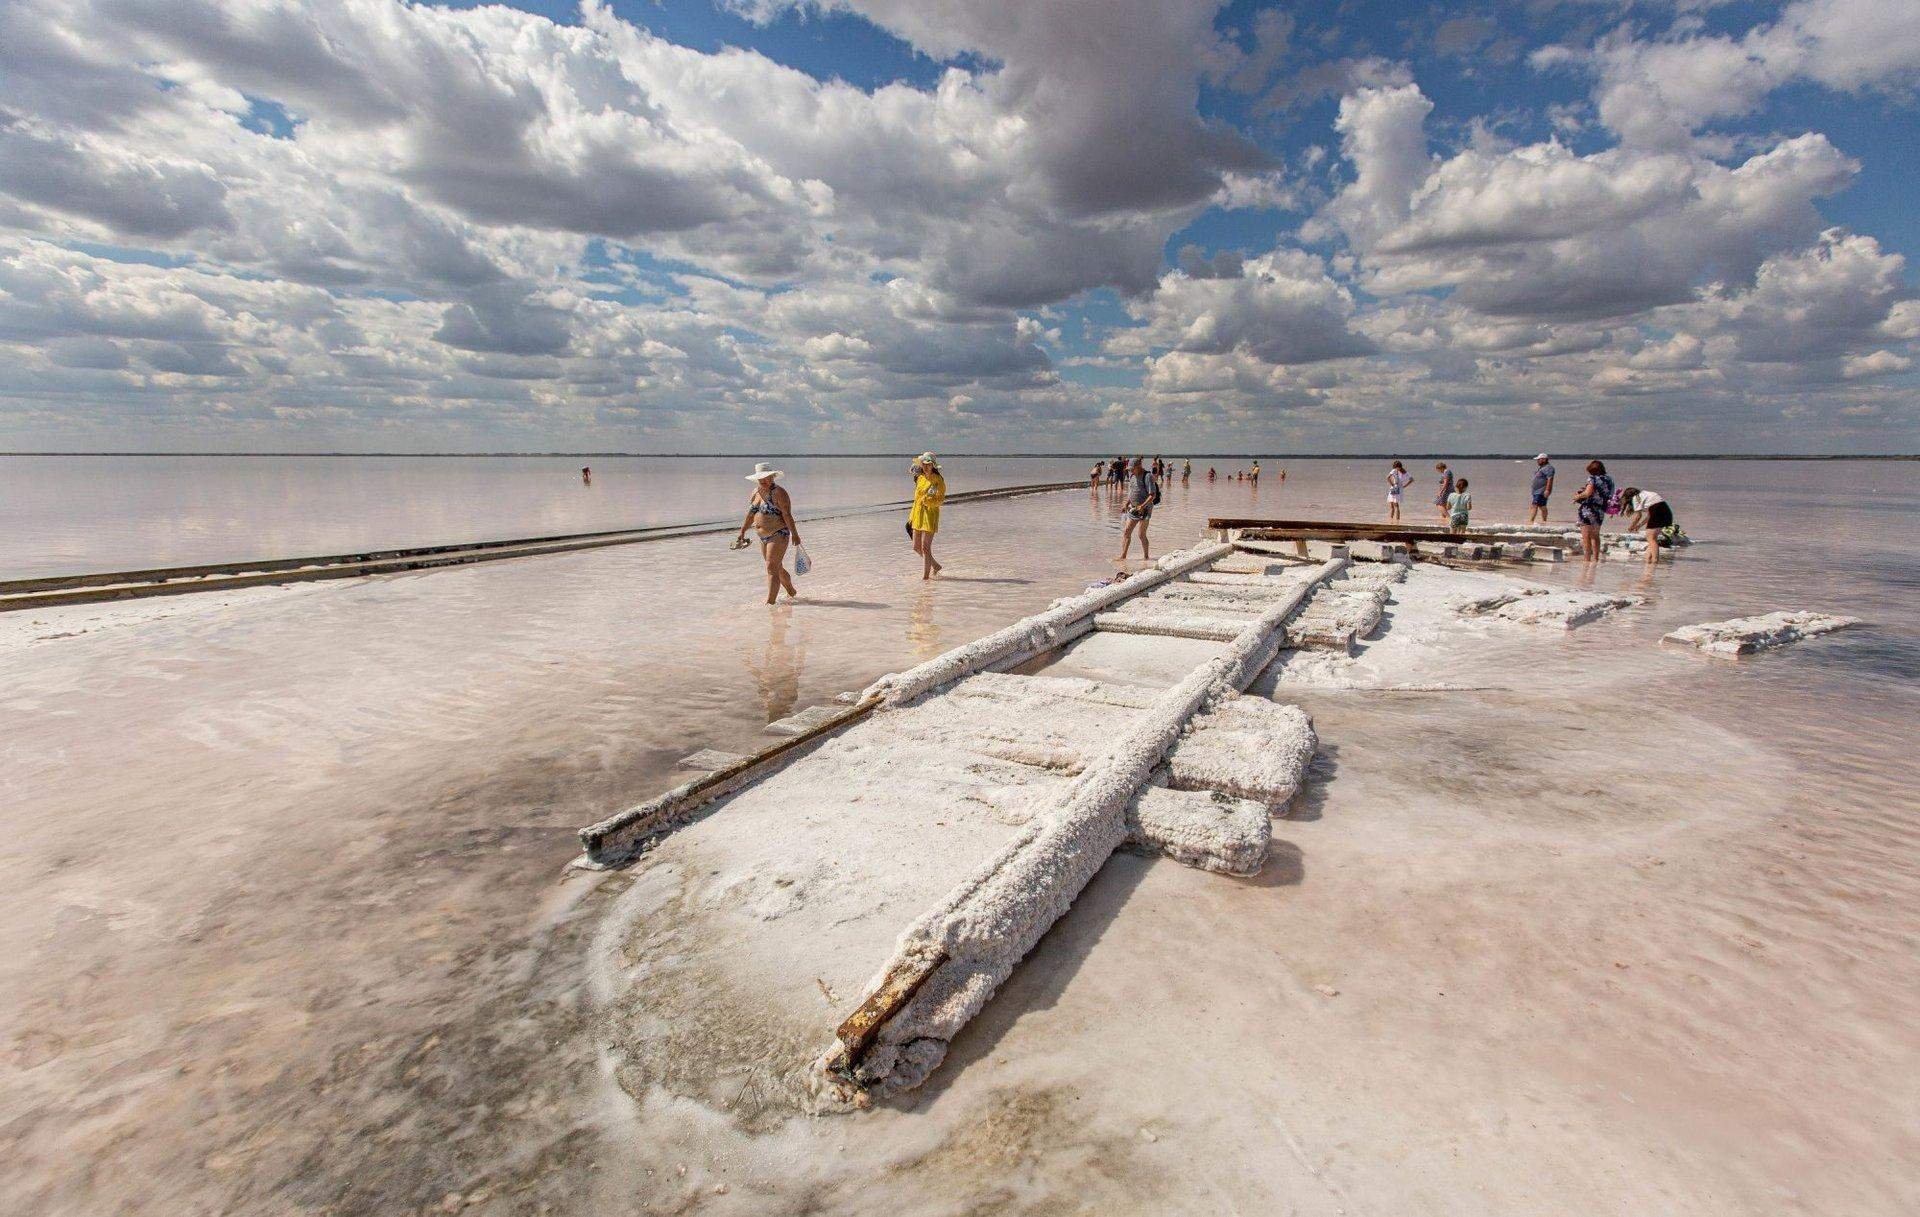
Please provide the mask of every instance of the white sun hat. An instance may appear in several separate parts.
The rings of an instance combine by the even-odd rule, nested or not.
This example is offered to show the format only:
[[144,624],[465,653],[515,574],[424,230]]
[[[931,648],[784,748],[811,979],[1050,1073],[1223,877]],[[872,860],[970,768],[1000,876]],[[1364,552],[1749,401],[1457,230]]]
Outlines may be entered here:
[[767,478],[778,478],[783,476],[783,471],[770,467],[766,462],[760,462],[755,465],[754,473],[745,476],[745,480],[752,481],[757,481]]
[[928,451],[923,453],[917,458],[919,463],[926,464],[933,464],[937,463],[935,453]]
[[1538,454],[1533,458],[1537,461],[1547,461],[1551,458],[1545,452]]

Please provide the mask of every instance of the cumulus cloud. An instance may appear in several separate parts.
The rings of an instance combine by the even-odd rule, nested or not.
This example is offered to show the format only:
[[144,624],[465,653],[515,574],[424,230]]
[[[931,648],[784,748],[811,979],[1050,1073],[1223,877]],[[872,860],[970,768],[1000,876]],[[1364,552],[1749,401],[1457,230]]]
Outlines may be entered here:
[[1277,250],[1246,261],[1239,274],[1195,277],[1182,270],[1165,276],[1152,296],[1130,308],[1140,327],[1115,334],[1107,348],[1117,354],[1144,354],[1158,349],[1188,355],[1244,355],[1264,364],[1291,365],[1364,355],[1374,349],[1371,342],[1348,325],[1356,307],[1350,291],[1332,280],[1319,258],[1302,251]]
[[1644,40],[1632,26],[1620,26],[1589,48],[1552,47],[1536,52],[1534,61],[1544,67],[1573,66],[1592,73],[1600,120],[1631,145],[1684,147],[1700,127],[1714,120],[1750,114],[1772,91],[1801,80],[1849,93],[1907,88],[1920,80],[1920,23],[1909,0],[1795,0],[1773,22],[1756,25],[1740,36],[1700,33],[1696,24],[1681,22],[1667,38]]
[[1794,137],[1729,169],[1697,153],[1621,147],[1581,156],[1555,140],[1511,149],[1469,147],[1443,159],[1430,154],[1423,125],[1431,106],[1417,87],[1363,91],[1343,100],[1337,125],[1355,176],[1317,217],[1319,230],[1342,232],[1363,259],[1370,288],[1384,293],[1447,288],[1456,302],[1494,316],[1566,320],[1620,317],[1687,300],[1708,280],[1748,282],[1766,257],[1814,236],[1823,226],[1814,202],[1845,187],[1859,166],[1818,133]]
[[[1462,147],[1405,65],[1271,9],[1234,31],[1216,0],[751,0],[736,7],[766,21],[844,12],[889,32],[935,65],[930,79],[863,87],[797,70],[751,50],[683,47],[593,0],[569,22],[501,6],[453,9],[381,0],[17,0],[0,6],[0,425],[31,417],[58,446],[136,424],[161,445],[170,426],[280,447],[305,427],[373,446],[390,434],[443,445],[552,447],[568,439],[700,447],[943,435],[945,445],[1145,427],[1300,441],[1479,424],[1546,403],[1687,403],[1705,425],[1791,383],[1797,410],[1873,402],[1873,426],[1901,426],[1920,324],[1903,259],[1868,236],[1831,230],[1820,202],[1851,183],[1859,165],[1818,132],[1733,145],[1696,134],[1788,80],[1891,93],[1909,81],[1904,36],[1870,0],[1801,0],[1747,35],[1615,32],[1586,49],[1542,55],[1595,74],[1595,109],[1619,145],[1596,148],[1587,108],[1562,112],[1565,139],[1509,145],[1476,120]],[[1469,11],[1435,27],[1440,51],[1482,64],[1504,57],[1511,32]],[[1292,138],[1310,99],[1338,94],[1334,127]]]

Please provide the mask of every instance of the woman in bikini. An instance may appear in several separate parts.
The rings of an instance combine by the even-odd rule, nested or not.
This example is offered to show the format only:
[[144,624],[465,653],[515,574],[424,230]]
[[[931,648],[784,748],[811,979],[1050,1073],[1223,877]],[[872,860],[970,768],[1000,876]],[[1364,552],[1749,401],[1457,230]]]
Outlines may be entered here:
[[784,557],[790,545],[799,545],[800,539],[797,524],[792,514],[790,495],[775,482],[783,473],[761,462],[747,480],[757,483],[735,542],[736,549],[745,546],[748,527],[755,527],[760,540],[767,573],[767,604],[775,604],[782,588],[790,598],[797,597],[797,591],[784,565]]

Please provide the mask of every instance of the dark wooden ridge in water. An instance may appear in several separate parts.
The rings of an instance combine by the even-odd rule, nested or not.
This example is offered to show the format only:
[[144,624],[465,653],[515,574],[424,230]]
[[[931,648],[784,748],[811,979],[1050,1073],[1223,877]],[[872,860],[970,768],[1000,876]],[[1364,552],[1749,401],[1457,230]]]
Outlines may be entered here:
[[1440,526],[1265,518],[1209,517],[1207,528],[1216,532],[1234,531],[1240,539],[1287,541],[1293,540],[1370,541],[1389,543],[1448,542],[1483,543],[1521,543],[1554,548],[1575,548],[1578,542],[1563,532],[1489,528],[1455,531]]
[[[0,581],[0,612],[117,600],[228,590],[261,585],[388,574],[653,541],[724,534],[738,527],[730,520],[346,553],[91,573]],[[949,495],[950,504],[1080,488],[1078,481],[1004,487]],[[809,523],[898,509],[909,505],[903,500],[807,517]]]

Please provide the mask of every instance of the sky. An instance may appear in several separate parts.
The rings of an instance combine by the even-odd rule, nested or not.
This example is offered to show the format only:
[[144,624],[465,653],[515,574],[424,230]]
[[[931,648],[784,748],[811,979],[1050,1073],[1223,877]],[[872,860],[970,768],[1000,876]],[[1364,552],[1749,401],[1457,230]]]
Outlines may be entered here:
[[1877,453],[1920,451],[1920,100],[1920,5],[1913,0],[1514,0],[1508,3],[1219,3],[1209,0],[632,0],[447,7],[385,0],[7,0],[0,4],[0,449],[153,451],[1116,452],[1636,452]]

